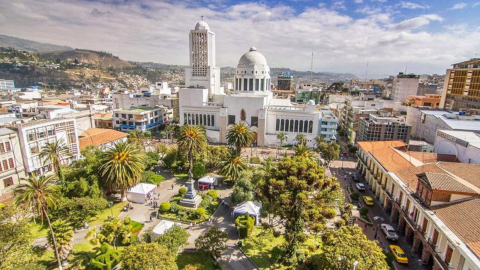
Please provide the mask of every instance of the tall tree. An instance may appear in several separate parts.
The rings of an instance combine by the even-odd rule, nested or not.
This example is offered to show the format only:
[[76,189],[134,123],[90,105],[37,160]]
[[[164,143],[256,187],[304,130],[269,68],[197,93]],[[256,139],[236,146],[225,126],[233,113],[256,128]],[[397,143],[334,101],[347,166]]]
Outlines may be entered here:
[[343,226],[337,230],[328,230],[322,237],[323,239],[322,252],[307,259],[306,265],[308,269],[351,269],[356,260],[358,263],[356,270],[385,270],[389,269],[382,250],[375,241],[369,240],[359,227],[349,226]]
[[36,177],[35,175],[32,175],[28,178],[23,178],[20,185],[15,188],[15,192],[17,195],[14,200],[16,205],[24,209],[30,209],[34,211],[34,214],[40,216],[43,223],[43,218],[46,218],[50,232],[53,236],[52,241],[56,258],[57,258],[58,268],[62,270],[62,266],[51,222],[48,214],[49,208],[54,210],[60,198],[60,187],[54,184],[55,179],[53,175]]
[[175,125],[168,125],[165,127],[165,131],[167,136],[167,141],[170,138],[173,143],[173,136],[175,132]]
[[57,176],[59,180],[64,181],[64,176],[61,167],[63,163],[64,158],[68,155],[69,151],[66,145],[63,140],[56,140],[50,143],[46,143],[41,149],[39,156],[45,161],[50,161]]
[[280,144],[282,144],[279,146],[283,146],[283,143],[288,140],[288,137],[285,132],[279,132],[276,137],[279,142],[280,140]]
[[314,139],[315,143],[315,145],[318,149],[318,147],[322,142],[325,142],[325,137],[321,135],[316,135]]
[[189,164],[189,180],[193,179],[192,178],[193,160],[194,155],[200,151],[206,144],[206,139],[205,130],[203,126],[185,125],[181,127],[179,136],[177,140],[178,145],[180,149],[187,152],[187,157]]
[[227,132],[226,137],[228,144],[234,147],[237,155],[240,155],[242,147],[250,146],[252,142],[253,138],[253,133],[249,127],[243,122],[239,122],[230,127]]
[[313,150],[306,146],[299,144],[301,145],[296,145],[294,148],[294,155],[296,156],[300,156],[306,158],[313,159],[311,160],[315,159],[315,154]]
[[225,161],[223,166],[221,170],[222,174],[233,181],[236,181],[240,175],[242,171],[244,171],[247,167],[242,158],[241,157],[234,154],[233,153],[229,159],[229,160]]
[[296,141],[298,145],[306,146],[307,142],[307,138],[306,135],[302,134],[298,134],[297,136],[296,134],[295,141]]
[[56,243],[58,247],[58,255],[62,261],[66,261],[72,249],[71,241],[74,235],[73,228],[64,220],[57,220],[52,223],[52,227],[54,232],[54,236],[51,232],[47,235],[47,239],[50,244],[53,245],[53,236],[55,237]]
[[154,243],[143,243],[135,244],[130,246],[123,252],[122,257],[122,269],[127,270],[154,270],[158,269],[167,270],[178,270],[174,255],[168,248],[157,243],[153,242]]
[[287,157],[280,161],[277,168],[270,178],[266,178],[259,189],[261,197],[266,197],[266,201],[276,201],[271,210],[271,214],[277,215],[286,220],[285,231],[285,236],[287,241],[286,248],[286,259],[291,258],[295,253],[298,244],[303,239],[304,229],[308,228],[311,229],[318,228],[319,224],[325,224],[326,219],[324,215],[327,211],[337,195],[340,188],[338,183],[331,178],[325,178],[324,173],[324,168],[320,167],[316,162],[304,157],[298,156],[291,158]]
[[161,245],[166,246],[172,253],[176,255],[188,242],[189,233],[184,229],[179,226],[173,226],[173,227],[169,229],[163,234],[158,237],[155,241]]
[[109,148],[105,153],[104,158],[102,161],[102,165],[99,167],[100,175],[105,178],[105,186],[112,189],[120,189],[122,199],[125,199],[126,194],[126,190],[130,189],[140,182],[142,172],[144,171],[147,160],[146,155],[134,144],[126,142],[118,142]]
[[224,231],[217,227],[213,227],[198,237],[195,241],[195,247],[199,250],[209,255],[220,256],[221,253],[226,250],[227,246],[226,243],[228,239],[228,235],[226,231]]
[[233,187],[232,200],[237,203],[253,200],[255,187],[253,183],[252,184],[253,173],[249,171],[244,171],[235,182],[234,186]]
[[317,150],[321,155],[321,157],[325,160],[325,164],[328,168],[328,166],[332,160],[339,158],[340,154],[340,147],[337,143],[331,142],[322,142],[317,146]]

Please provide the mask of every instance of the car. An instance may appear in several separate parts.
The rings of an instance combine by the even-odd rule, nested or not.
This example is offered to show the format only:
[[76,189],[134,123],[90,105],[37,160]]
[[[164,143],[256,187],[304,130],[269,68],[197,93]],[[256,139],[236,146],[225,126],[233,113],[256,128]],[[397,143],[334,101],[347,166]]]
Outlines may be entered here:
[[397,241],[399,237],[398,236],[398,235],[392,226],[388,224],[382,223],[380,226],[382,231],[383,231],[387,239],[393,241]]
[[396,245],[390,245],[389,247],[397,262],[403,264],[408,264],[408,259],[404,252],[401,248],[400,246]]
[[373,206],[374,204],[374,202],[372,198],[368,196],[363,196],[363,201],[364,201],[366,205]]
[[353,174],[352,177],[353,181],[358,182],[359,182],[359,177],[355,174]]
[[365,185],[362,183],[358,183],[357,182],[356,187],[359,191],[365,191]]

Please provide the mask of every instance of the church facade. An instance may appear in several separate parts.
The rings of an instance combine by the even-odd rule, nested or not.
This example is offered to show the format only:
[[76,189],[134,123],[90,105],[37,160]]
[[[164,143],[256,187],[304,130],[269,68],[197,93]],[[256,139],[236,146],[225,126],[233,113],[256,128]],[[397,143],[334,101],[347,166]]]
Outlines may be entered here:
[[288,138],[286,144],[294,144],[294,140],[297,134],[303,134],[307,136],[309,146],[314,146],[314,137],[321,134],[328,141],[336,141],[337,119],[330,110],[318,109],[313,100],[304,105],[294,105],[287,99],[274,99],[271,90],[271,84],[270,69],[265,58],[255,47],[251,47],[240,59],[237,66],[234,81],[234,88],[232,93],[225,94],[220,86],[219,68],[214,66],[215,62],[206,62],[202,65],[208,64],[206,70],[211,70],[212,74],[206,73],[205,80],[210,84],[198,84],[198,78],[193,71],[198,63],[192,60],[192,56],[197,55],[198,46],[192,40],[192,36],[200,30],[211,35],[202,51],[202,59],[215,59],[215,35],[210,29],[206,22],[200,21],[190,33],[190,66],[186,68],[185,76],[186,88],[179,90],[180,124],[203,125],[207,131],[207,137],[210,142],[226,143],[226,134],[230,125],[241,122],[246,123],[254,133],[254,143],[259,146],[277,147],[279,143],[276,137],[279,132],[285,132]]

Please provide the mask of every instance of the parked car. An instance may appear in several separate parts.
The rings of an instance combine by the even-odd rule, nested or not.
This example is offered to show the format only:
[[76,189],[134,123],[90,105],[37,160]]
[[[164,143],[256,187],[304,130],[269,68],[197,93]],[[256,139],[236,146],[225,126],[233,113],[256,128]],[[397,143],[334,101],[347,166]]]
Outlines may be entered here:
[[368,196],[363,196],[363,199],[366,205],[371,206],[375,205],[374,204],[374,202],[372,198]]
[[408,264],[408,259],[403,250],[397,245],[390,245],[389,247],[397,262],[403,264]]
[[358,182],[359,182],[359,177],[354,173],[352,176],[353,181]]
[[387,239],[393,241],[397,241],[399,237],[395,230],[392,226],[388,224],[382,223],[381,225],[381,229],[384,233]]
[[362,183],[358,183],[357,182],[356,187],[359,191],[365,191],[365,185]]

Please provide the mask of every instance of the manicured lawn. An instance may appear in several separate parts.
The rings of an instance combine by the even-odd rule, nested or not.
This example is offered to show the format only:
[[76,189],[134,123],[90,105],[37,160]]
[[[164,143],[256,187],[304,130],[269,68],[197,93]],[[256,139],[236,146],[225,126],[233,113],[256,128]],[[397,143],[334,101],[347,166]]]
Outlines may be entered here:
[[35,224],[32,220],[31,225],[31,231],[33,235],[34,238],[44,237],[48,235],[47,234],[49,230],[46,220],[44,220],[44,222],[43,227],[39,219],[37,219]]
[[177,180],[184,181],[188,180],[188,174],[186,173],[174,173],[174,176]]
[[118,202],[114,204],[111,208],[107,208],[99,212],[99,214],[91,220],[90,225],[96,225],[104,222],[107,218],[113,214],[114,217],[118,217],[118,216],[123,208],[123,207],[129,202],[126,201],[122,202]]
[[184,253],[178,254],[177,260],[176,260],[178,268],[179,269],[183,269],[186,265],[191,264],[197,267],[196,269],[199,270],[215,270],[220,269],[220,268],[216,266],[214,261],[212,257],[202,254],[204,253],[198,252],[194,252],[196,253]]
[[[182,210],[177,212],[173,212],[161,213],[160,216],[169,219],[174,220],[178,220],[186,222],[195,222],[197,223],[202,222],[208,220],[218,207],[220,202],[218,199],[214,200],[211,201],[209,206],[205,209],[205,214],[204,216],[200,218],[196,218],[191,215],[188,214],[188,211],[195,211],[193,210],[189,210],[185,209],[184,210],[182,206]],[[179,196],[175,196],[170,199],[170,203],[175,203],[179,204],[180,201],[182,197],[178,195]]]

